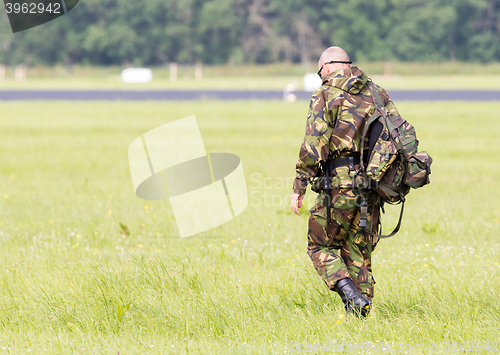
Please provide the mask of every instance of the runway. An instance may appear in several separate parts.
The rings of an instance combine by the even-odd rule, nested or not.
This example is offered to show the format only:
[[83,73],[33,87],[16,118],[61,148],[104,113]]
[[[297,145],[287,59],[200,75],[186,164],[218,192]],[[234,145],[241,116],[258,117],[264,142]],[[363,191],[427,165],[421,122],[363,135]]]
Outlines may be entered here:
[[[226,101],[233,100],[283,100],[283,91],[273,90],[187,90],[64,90],[0,90],[0,101],[52,101],[57,100],[70,101],[169,101],[216,100]],[[475,91],[453,90],[388,90],[391,99],[398,101],[500,101],[500,91]],[[304,91],[294,91],[297,100],[310,100],[312,93]]]

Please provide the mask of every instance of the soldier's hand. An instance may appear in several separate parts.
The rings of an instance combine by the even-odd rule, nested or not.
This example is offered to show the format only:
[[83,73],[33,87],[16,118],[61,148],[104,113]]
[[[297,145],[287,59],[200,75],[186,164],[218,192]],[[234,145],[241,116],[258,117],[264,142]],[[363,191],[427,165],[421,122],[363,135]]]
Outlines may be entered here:
[[[298,215],[300,215],[300,213],[298,209],[302,207],[302,203],[303,201],[304,195],[300,195],[296,193],[293,193],[291,196],[291,207],[294,212]],[[298,208],[297,206],[298,204]]]

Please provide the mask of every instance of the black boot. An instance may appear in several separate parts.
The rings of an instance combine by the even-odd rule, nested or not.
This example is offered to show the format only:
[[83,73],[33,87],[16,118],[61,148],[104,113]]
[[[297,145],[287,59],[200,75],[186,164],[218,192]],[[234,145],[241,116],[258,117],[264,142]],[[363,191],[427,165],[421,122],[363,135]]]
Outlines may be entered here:
[[353,314],[357,316],[366,317],[370,311],[371,307],[371,301],[367,298],[358,292],[351,279],[347,278],[338,281],[334,289],[340,296],[345,306],[347,313]]

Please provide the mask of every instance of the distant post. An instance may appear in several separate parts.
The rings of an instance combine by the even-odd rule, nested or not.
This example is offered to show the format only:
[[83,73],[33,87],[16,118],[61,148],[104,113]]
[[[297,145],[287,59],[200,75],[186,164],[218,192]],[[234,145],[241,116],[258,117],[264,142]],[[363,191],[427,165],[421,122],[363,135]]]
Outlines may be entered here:
[[383,75],[386,76],[390,76],[392,72],[392,63],[389,61],[384,63],[384,70]]
[[170,63],[170,81],[176,81],[177,79],[177,63],[172,63],[174,62]]
[[18,81],[25,81],[27,76],[27,68],[25,64],[20,64],[15,67],[15,80]]
[[202,64],[198,62],[198,63],[195,64],[195,80],[197,81],[201,81],[202,79]]
[[0,80],[3,80],[5,77],[5,72],[6,68],[4,64],[0,64]]
[[286,102],[296,102],[295,87],[292,83],[285,86],[283,92],[283,100]]

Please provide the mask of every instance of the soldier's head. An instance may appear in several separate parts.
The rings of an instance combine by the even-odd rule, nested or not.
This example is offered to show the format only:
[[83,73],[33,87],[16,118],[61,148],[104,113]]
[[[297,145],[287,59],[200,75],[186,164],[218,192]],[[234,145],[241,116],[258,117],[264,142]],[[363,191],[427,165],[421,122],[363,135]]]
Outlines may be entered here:
[[333,46],[326,49],[321,55],[318,64],[318,76],[322,77],[330,74],[337,70],[342,69],[351,68],[351,62],[348,55],[342,48]]

